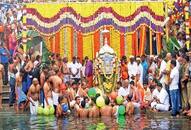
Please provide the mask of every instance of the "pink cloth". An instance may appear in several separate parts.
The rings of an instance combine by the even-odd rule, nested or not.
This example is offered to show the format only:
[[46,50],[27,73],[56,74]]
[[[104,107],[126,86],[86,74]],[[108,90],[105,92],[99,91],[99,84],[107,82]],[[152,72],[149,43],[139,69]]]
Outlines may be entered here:
[[17,39],[15,35],[11,34],[9,36],[9,50],[14,50],[17,44]]

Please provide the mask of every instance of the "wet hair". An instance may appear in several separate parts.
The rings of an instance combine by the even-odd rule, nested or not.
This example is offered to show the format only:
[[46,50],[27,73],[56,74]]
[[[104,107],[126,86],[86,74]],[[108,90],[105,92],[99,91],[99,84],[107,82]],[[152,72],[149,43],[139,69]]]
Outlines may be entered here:
[[84,100],[82,101],[81,102],[81,107],[84,108],[85,108],[86,104],[85,100]]
[[133,96],[131,93],[130,96],[129,94],[127,98],[129,102],[130,101],[131,101]]
[[176,67],[176,61],[175,60],[171,60],[171,64],[175,67]]
[[133,86],[135,85],[134,81],[130,81],[130,85],[134,85]]
[[107,95],[105,98],[105,104],[108,105],[109,105],[110,101],[109,97]]
[[97,98],[102,95],[99,94],[98,92],[95,97],[92,97],[92,100],[95,104],[97,99]]
[[177,53],[176,52],[172,52],[171,55],[172,58],[175,59],[176,59],[176,55]]
[[61,104],[61,101],[65,98],[63,96],[59,96],[58,99],[59,104]]
[[40,60],[40,55],[37,55],[36,58],[36,60]]
[[25,69],[23,68],[21,68],[19,72],[22,74],[26,73],[25,72]]

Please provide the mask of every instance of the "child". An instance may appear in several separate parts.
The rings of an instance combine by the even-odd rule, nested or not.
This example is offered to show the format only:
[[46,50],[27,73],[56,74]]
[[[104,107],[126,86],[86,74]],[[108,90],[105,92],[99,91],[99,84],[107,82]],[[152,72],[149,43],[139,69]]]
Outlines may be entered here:
[[132,100],[132,95],[128,95],[127,100],[128,102],[126,106],[126,112],[128,116],[132,116],[134,113],[134,105],[131,100]]
[[56,114],[57,117],[66,116],[70,114],[70,112],[69,108],[68,101],[67,97],[63,96],[60,96],[58,99],[59,105],[58,103]]

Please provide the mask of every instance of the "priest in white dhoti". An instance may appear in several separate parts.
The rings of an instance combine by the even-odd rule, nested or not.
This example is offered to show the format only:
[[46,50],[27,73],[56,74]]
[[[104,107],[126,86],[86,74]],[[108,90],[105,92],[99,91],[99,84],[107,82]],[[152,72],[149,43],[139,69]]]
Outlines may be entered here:
[[136,74],[137,76],[138,67],[136,62],[134,56],[130,56],[130,62],[128,64],[128,71],[129,79],[131,82],[133,76],[135,78]]
[[142,86],[143,84],[143,67],[141,63],[141,59],[139,57],[136,59],[137,63],[137,67],[138,65],[137,70],[138,82],[140,82]]
[[162,111],[168,111],[169,109],[170,104],[169,103],[169,96],[166,90],[163,88],[161,83],[159,83],[157,84],[157,88],[159,92],[159,93],[156,97],[155,95],[153,102],[151,104],[151,108],[155,109],[153,110]]

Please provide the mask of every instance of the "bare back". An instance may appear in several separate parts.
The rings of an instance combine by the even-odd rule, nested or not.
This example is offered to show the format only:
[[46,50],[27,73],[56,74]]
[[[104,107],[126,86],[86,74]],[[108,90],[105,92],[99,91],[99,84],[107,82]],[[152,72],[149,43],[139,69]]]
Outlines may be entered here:
[[53,91],[57,93],[61,92],[60,91],[60,88],[62,84],[62,79],[58,76],[56,75],[51,77],[51,81],[53,85]]
[[110,106],[105,106],[100,109],[101,116],[107,116],[111,117],[112,115],[113,108]]

